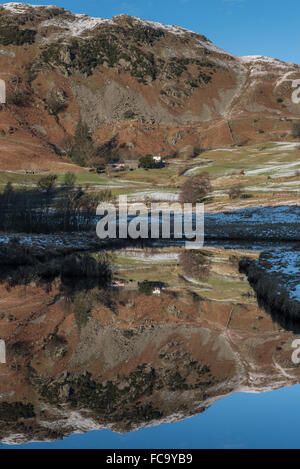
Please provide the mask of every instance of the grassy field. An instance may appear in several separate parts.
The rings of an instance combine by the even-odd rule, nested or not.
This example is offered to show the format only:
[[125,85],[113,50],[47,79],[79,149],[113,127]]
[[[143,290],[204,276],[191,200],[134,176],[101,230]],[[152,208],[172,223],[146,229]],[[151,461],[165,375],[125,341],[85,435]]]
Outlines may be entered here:
[[[197,157],[187,161],[178,160],[169,162],[164,168],[148,170],[141,169],[129,170],[118,172],[109,171],[104,174],[95,174],[84,168],[76,168],[76,184],[83,186],[89,186],[91,190],[100,190],[104,188],[109,188],[115,196],[126,194],[133,200],[139,201],[155,199],[168,200],[169,194],[178,194],[181,186],[187,178],[204,171],[210,173],[213,190],[207,203],[208,210],[225,210],[242,206],[278,203],[295,203],[299,197],[300,191],[300,143],[295,142],[289,143],[268,142],[264,144],[241,147],[224,148],[205,152]],[[42,174],[26,174],[19,172],[9,172],[1,171],[0,176],[0,191],[8,181],[17,187],[24,186],[35,186]],[[243,198],[230,199],[228,194],[230,187],[236,184],[241,184]],[[60,172],[58,176],[58,183],[62,184],[64,180],[64,173]],[[74,164],[69,166],[74,170]],[[69,165],[65,165],[66,170]]]
[[[178,248],[163,248],[152,250],[152,255],[146,256],[141,260],[141,255],[143,251],[139,250],[114,253],[111,260],[114,266],[114,274],[117,278],[129,282],[130,288],[138,288],[138,283],[145,280],[150,281],[157,281],[164,282],[169,289],[181,292],[188,291],[196,293],[205,299],[220,301],[229,301],[235,303],[243,302],[254,303],[256,302],[252,289],[249,285],[245,277],[238,272],[238,259],[246,255],[253,258],[257,257],[259,253],[244,251],[233,251],[220,248],[202,248],[203,252],[209,254],[210,264],[210,270],[207,278],[200,280],[186,275],[180,264],[180,259],[179,255],[182,249]],[[171,255],[172,259],[164,258],[167,254]]]

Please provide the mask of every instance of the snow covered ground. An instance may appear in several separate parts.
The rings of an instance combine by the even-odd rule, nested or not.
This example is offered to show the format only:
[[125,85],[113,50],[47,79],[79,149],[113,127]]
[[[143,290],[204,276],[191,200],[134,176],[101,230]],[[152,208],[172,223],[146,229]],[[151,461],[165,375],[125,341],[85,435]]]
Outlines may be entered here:
[[280,282],[283,287],[288,290],[290,297],[299,301],[300,301],[300,246],[295,246],[288,249],[282,249],[278,247],[268,251],[267,270],[268,274],[275,274],[280,277]]
[[168,192],[156,190],[148,190],[141,192],[137,192],[133,195],[128,196],[128,200],[133,202],[136,201],[144,201],[144,202],[148,200],[159,201],[177,201],[180,195],[173,192]]
[[47,234],[23,234],[25,233],[12,234],[0,233],[0,247],[17,238],[19,244],[26,246],[31,247],[45,251],[51,249],[74,249],[83,250],[88,249],[91,244],[99,242],[95,232],[91,233],[69,233]]
[[[241,240],[248,241],[254,240],[261,241],[275,240],[280,241],[300,241],[300,206],[295,205],[293,206],[257,207],[252,207],[224,212],[205,214],[205,238],[210,239]],[[0,246],[9,242],[12,238],[17,237],[20,243],[25,245],[32,246],[43,249],[60,247],[86,249],[89,244],[99,241],[96,235],[96,226],[97,220],[95,216],[95,231],[82,233],[30,234],[14,234],[0,233]],[[159,197],[164,194],[168,197],[169,193],[162,193]]]
[[[262,260],[259,261],[266,274],[275,277],[283,290],[287,292],[291,300],[300,301],[300,206],[253,207],[220,213],[209,213],[205,215],[205,239],[207,244],[215,244],[232,249],[236,248],[263,251]],[[93,249],[97,250],[103,242],[98,239],[95,232],[89,233],[74,233],[44,234],[40,235],[34,234],[0,234],[0,246],[9,242],[12,238],[17,237],[20,244],[39,249],[43,252],[54,250],[63,253],[65,249],[82,250]],[[132,248],[126,251],[126,255],[137,261],[144,262],[151,260],[151,262],[170,262],[176,259],[177,253],[159,253],[155,255],[150,251],[145,251]],[[295,241],[288,244],[287,241]]]
[[300,241],[300,206],[296,206],[254,207],[250,207],[227,212],[213,213],[209,213],[205,215],[205,235],[206,239],[220,239],[254,241]]
[[223,224],[236,222],[241,223],[254,222],[260,224],[269,224],[280,223],[284,224],[299,223],[299,229],[300,227],[300,206],[294,205],[296,206],[252,207],[214,214],[206,214],[206,220],[215,220],[215,221]]

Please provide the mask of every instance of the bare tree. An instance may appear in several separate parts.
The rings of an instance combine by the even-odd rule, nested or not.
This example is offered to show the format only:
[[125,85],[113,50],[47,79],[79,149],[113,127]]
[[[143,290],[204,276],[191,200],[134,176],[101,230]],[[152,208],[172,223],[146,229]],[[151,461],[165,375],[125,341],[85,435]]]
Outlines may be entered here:
[[240,198],[241,197],[242,189],[242,185],[240,184],[236,184],[232,186],[231,186],[228,192],[229,197],[232,199]]
[[201,252],[193,250],[189,250],[187,251],[183,251],[180,255],[179,260],[180,266],[185,274],[186,275],[195,279],[202,281],[206,281],[210,275],[211,267],[211,261],[209,257],[202,254]]
[[202,202],[205,197],[211,192],[212,188],[209,174],[205,172],[196,175],[188,178],[183,185],[181,190],[180,197],[180,201],[184,203],[193,203]]
[[59,146],[63,153],[64,153],[69,156],[71,155],[72,150],[74,143],[72,136],[68,135],[65,137],[64,137]]
[[37,185],[40,190],[46,192],[47,194],[53,192],[54,189],[56,184],[57,176],[58,175],[52,174],[51,175],[43,176],[38,180]]

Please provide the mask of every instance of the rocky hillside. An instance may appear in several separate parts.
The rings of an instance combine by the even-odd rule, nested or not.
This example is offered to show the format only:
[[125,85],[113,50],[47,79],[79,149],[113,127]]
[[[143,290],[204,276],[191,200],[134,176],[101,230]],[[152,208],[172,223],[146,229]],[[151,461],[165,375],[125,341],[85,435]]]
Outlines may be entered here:
[[115,298],[113,307],[99,303],[93,310],[87,323],[81,324],[77,300],[73,305],[59,293],[59,288],[53,284],[51,292],[30,283],[26,288],[19,286],[9,289],[4,285],[0,286],[2,309],[0,317],[1,337],[7,344],[7,364],[0,364],[1,381],[0,388],[0,440],[4,443],[23,443],[27,441],[57,440],[73,433],[106,428],[119,432],[126,432],[165,422],[172,422],[201,413],[219,399],[235,392],[263,392],[299,383],[299,367],[291,362],[293,334],[284,331],[274,324],[269,316],[255,304],[240,303],[233,306],[230,302],[208,301],[194,302],[188,295],[175,299],[164,293],[160,298],[125,292],[119,300]]
[[1,107],[0,118],[1,169],[27,169],[31,165],[47,168],[50,161],[69,153],[79,116],[89,126],[95,143],[116,151],[121,157],[132,158],[151,152],[166,154],[191,155],[202,147],[243,144],[250,141],[279,140],[289,137],[294,123],[300,119],[300,107],[292,103],[292,80],[300,77],[300,66],[261,56],[237,57],[218,48],[205,37],[177,26],[168,26],[124,15],[103,19],[74,14],[56,6],[32,6],[24,4],[11,3],[0,6],[0,78],[5,81],[7,90],[7,103]]

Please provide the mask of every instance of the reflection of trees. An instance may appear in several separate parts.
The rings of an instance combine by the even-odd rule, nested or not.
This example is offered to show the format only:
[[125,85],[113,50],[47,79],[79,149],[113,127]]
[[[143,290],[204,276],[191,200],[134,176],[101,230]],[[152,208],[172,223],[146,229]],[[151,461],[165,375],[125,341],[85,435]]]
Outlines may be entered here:
[[69,175],[66,181],[67,185],[60,187],[56,186],[56,175],[43,176],[39,179],[37,188],[31,189],[23,189],[15,190],[11,183],[7,184],[4,190],[0,195],[0,225],[2,231],[10,232],[47,233],[63,231],[67,232],[80,231],[87,231],[94,227],[96,207],[100,201],[111,200],[112,196],[110,190],[104,190],[95,195],[87,193],[80,187],[75,188]]
[[42,287],[44,286],[47,292],[51,291],[52,283],[59,279],[60,284],[60,290],[64,297],[72,299],[77,292],[91,290],[96,287],[100,288],[104,288],[111,279],[111,271],[109,262],[104,255],[96,260],[93,256],[85,254],[77,254],[56,258],[45,262],[41,262],[36,259],[24,257],[24,262],[28,260],[29,265],[20,265],[16,267],[12,265],[3,267],[0,274],[0,283],[5,284],[6,288],[10,289],[19,285],[28,285],[33,282],[38,286]]
[[31,257],[23,256],[24,262],[28,261],[30,265],[19,265],[17,268],[12,266],[7,266],[1,270],[0,277],[0,283],[4,284],[8,291],[17,286],[24,286],[26,293],[26,287],[33,282],[37,286],[45,289],[45,293],[50,293],[54,284],[60,292],[54,297],[53,302],[62,299],[64,307],[68,313],[73,310],[78,328],[81,329],[88,321],[93,304],[101,303],[115,311],[115,304],[107,287],[111,279],[111,272],[109,258],[105,253],[99,253],[95,258],[91,255],[75,253],[65,257],[53,259],[46,262],[41,262]]
[[208,256],[205,255],[198,251],[192,250],[187,250],[189,251],[184,251],[180,254],[179,258],[179,262],[182,269],[185,275],[201,281],[207,280],[210,274],[211,266],[211,261]]
[[273,260],[269,253],[266,252],[261,254],[258,262],[250,259],[246,257],[241,260],[239,264],[239,268],[240,272],[246,274],[249,282],[256,294],[259,306],[265,309],[271,316],[273,321],[278,324],[286,330],[300,333],[300,303],[297,299],[292,297],[288,287],[283,285],[281,276],[268,270],[272,264]]

